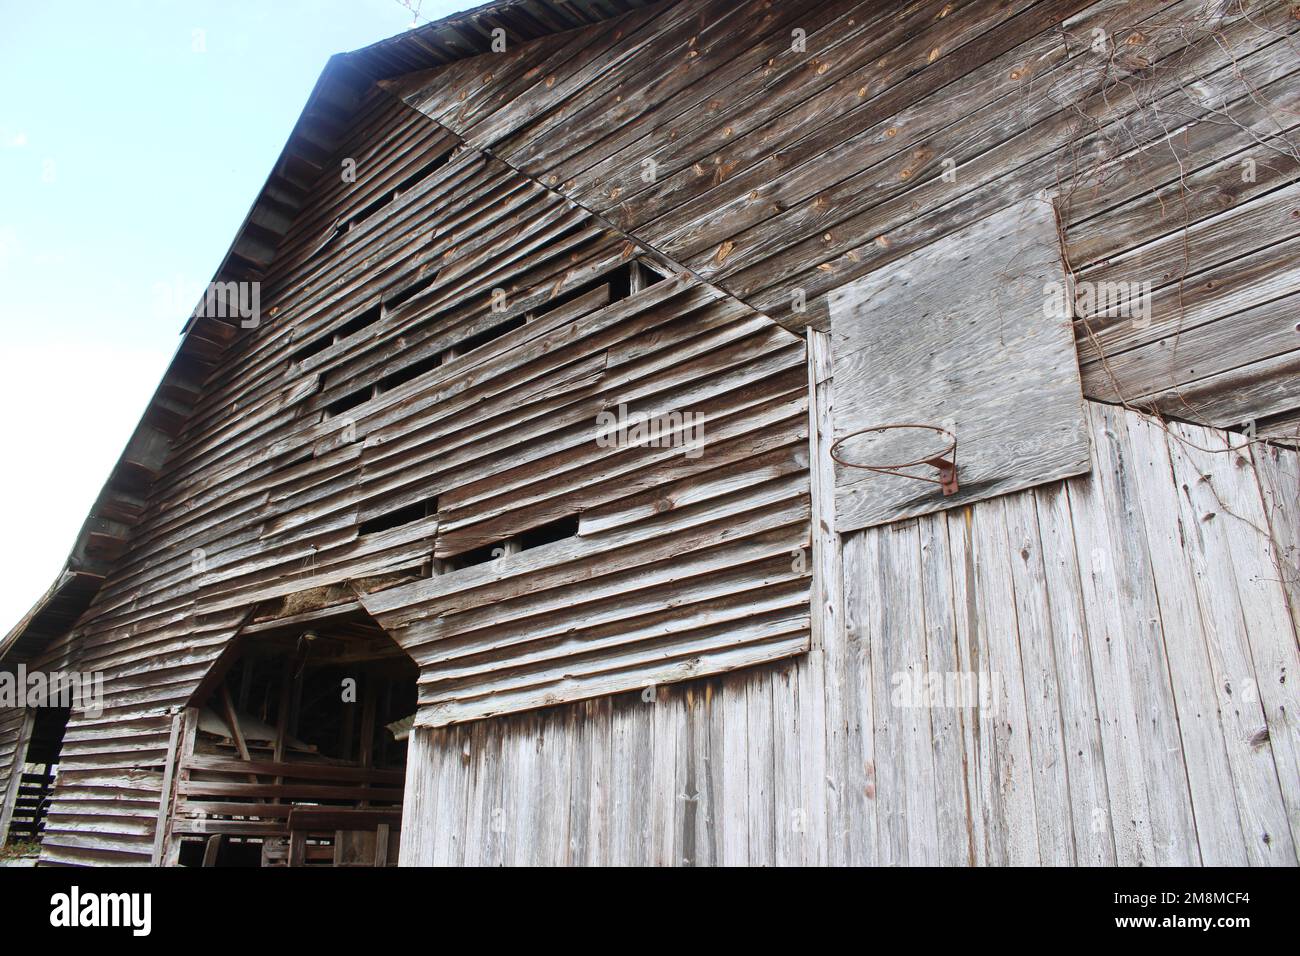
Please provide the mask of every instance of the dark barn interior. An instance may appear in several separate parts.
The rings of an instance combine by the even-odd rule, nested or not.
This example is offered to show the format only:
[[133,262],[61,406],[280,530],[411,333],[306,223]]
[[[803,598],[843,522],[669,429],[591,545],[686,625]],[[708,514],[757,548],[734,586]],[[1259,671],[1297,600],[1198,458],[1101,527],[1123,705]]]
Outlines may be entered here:
[[172,833],[179,864],[196,866],[395,865],[405,770],[407,719],[414,713],[417,668],[412,660],[363,612],[351,610],[302,625],[285,625],[274,619],[250,624],[193,699],[177,770],[176,806]]

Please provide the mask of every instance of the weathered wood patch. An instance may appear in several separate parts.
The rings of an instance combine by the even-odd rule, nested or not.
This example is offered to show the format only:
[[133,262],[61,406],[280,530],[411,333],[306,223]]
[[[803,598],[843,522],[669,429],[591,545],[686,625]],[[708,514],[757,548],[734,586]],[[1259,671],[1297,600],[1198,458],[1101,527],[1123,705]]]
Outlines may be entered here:
[[[1090,459],[1072,331],[1063,307],[1065,285],[1052,209],[1043,198],[999,212],[828,295],[834,367],[836,439],[880,425],[913,423],[937,426],[955,435],[959,491],[946,497],[941,491],[936,469],[921,464],[906,471],[927,481],[836,464],[837,526],[842,533],[933,512],[1089,471]],[[948,442],[937,431],[858,436],[839,445],[838,458],[854,463],[897,464],[940,452]]]

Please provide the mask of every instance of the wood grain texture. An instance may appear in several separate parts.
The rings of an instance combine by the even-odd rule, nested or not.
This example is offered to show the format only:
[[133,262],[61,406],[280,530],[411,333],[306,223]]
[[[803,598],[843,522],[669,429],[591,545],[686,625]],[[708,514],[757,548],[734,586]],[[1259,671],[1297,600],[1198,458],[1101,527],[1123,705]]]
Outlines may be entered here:
[[[807,651],[811,570],[794,568],[790,553],[809,544],[806,359],[803,340],[654,257],[634,266],[634,250],[584,211],[476,150],[380,90],[373,90],[339,149],[358,163],[355,183],[327,167],[290,228],[261,288],[262,321],[232,343],[167,451],[130,542],[85,615],[30,666],[102,670],[107,690],[103,716],[73,715],[42,850],[50,863],[147,863],[152,859],[168,762],[172,708],[185,705],[253,610],[306,591],[373,606],[426,671],[421,693],[423,719],[454,720],[572,700],[743,667]],[[597,443],[598,414],[622,409],[647,415],[699,414],[698,443]],[[591,520],[579,533],[524,550],[517,536],[578,514]],[[510,558],[431,576],[442,560],[503,544]],[[526,767],[546,754],[512,748],[502,758]],[[415,506],[417,517],[383,524]]]
[[834,291],[828,296],[834,361],[835,437],[844,440],[838,455],[846,461],[888,463],[915,460],[945,447],[948,438],[938,434],[902,445],[871,446],[862,430],[882,425],[921,423],[945,428],[956,437],[959,490],[949,497],[939,493],[935,470],[922,464],[907,470],[921,481],[836,463],[836,521],[842,533],[966,504],[1084,472],[1090,467],[1077,365],[1067,313],[1051,309],[1052,289],[1065,290],[1051,203],[1040,199],[998,213],[893,263],[890,267]]
[[[1105,470],[843,537],[843,605],[825,608],[809,656],[736,674],[661,688],[653,700],[621,694],[597,709],[581,704],[454,728],[419,730],[421,763],[411,774],[427,792],[485,775],[496,801],[518,792],[552,795],[527,806],[537,833],[583,831],[587,862],[642,866],[665,862],[653,839],[630,838],[649,819],[679,865],[823,862],[865,865],[879,863],[1145,865],[1219,861],[1296,865],[1295,728],[1282,674],[1300,664],[1285,584],[1268,569],[1277,545],[1266,529],[1295,521],[1296,496],[1280,503],[1267,492],[1279,471],[1295,482],[1296,452],[1252,447],[1211,429],[1175,425],[1168,433],[1140,415],[1089,403],[1089,431]],[[480,822],[517,811],[474,799],[466,806],[406,819],[403,863],[483,861],[477,849],[496,839]],[[495,754],[538,738],[537,719],[545,726],[543,762],[507,766]],[[1201,621],[1217,608],[1236,608],[1239,622],[1210,642]],[[617,780],[643,773],[634,804],[604,794],[603,779]],[[953,698],[942,678],[982,675],[987,694]],[[1167,521],[1181,525],[1196,544],[1181,550],[1162,550]],[[595,740],[608,776],[594,774],[577,749]],[[573,861],[556,848],[527,860],[552,865]],[[567,795],[541,785],[556,776],[568,779]],[[1256,450],[1270,460],[1267,476],[1247,457]],[[1239,448],[1229,454],[1189,451],[1186,441],[1207,448]],[[526,862],[514,851],[498,862]]]
[[[393,82],[312,109],[338,150],[277,171],[286,203],[261,203],[238,245],[265,268],[259,329],[198,322],[110,483],[69,571],[7,647],[32,667],[101,670],[109,677],[105,714],[71,720],[42,852],[45,864],[147,864],[153,858],[175,708],[184,706],[255,606],[315,588],[373,607],[422,665],[421,722],[413,736],[403,860],[490,865],[505,863],[1294,863],[1300,807],[1295,695],[1300,533],[1295,454],[1176,424],[1177,439],[1127,412],[1089,407],[1095,472],[861,532],[836,521],[825,449],[834,436],[828,302],[840,289],[887,278],[898,265],[1044,191],[1055,192],[1068,262],[1078,281],[1152,281],[1150,322],[1076,305],[1076,345],[1088,398],[1138,401],[1210,425],[1294,432],[1300,365],[1295,345],[1297,22],[1286,0],[1207,5],[1197,0],[1039,0],[785,3],[695,0],[613,8],[609,22],[556,14],[500,56],[453,44],[438,68],[377,52]],[[594,415],[619,405],[706,412],[709,447],[699,460],[671,448],[607,451],[591,442]],[[903,706],[895,678],[988,671],[987,707]],[[578,535],[437,577],[436,564],[578,513]],[[0,711],[0,794],[17,761],[21,717]],[[623,297],[614,275],[635,258],[668,277]],[[361,527],[434,498],[438,512],[374,533]],[[356,182],[339,177],[339,158],[357,159]],[[464,345],[523,321],[471,352]]]
[[[1269,360],[1297,349],[1288,323],[1251,309],[1297,290],[1294,257],[1266,257],[1281,236],[1276,228],[1217,229],[1242,214],[1296,228],[1286,193],[1298,175],[1296,23],[1285,0],[1216,6],[1191,0],[947,4],[924,1],[887,10],[868,0],[812,4],[698,0],[690,4],[658,4],[615,21],[524,45],[503,58],[484,56],[404,80],[398,93],[458,134],[615,224],[619,229],[790,328],[828,327],[835,292],[1001,209],[1048,189],[1057,200],[1069,260],[1081,281],[1101,281],[1108,270],[1124,270],[1131,281],[1153,281],[1159,321],[1132,323],[1125,317],[1077,313],[1085,394],[1100,401],[1139,400],[1174,417],[1221,425],[1300,408],[1294,377],[1272,375],[1269,387],[1223,408],[1223,399],[1241,388],[1240,368],[1270,375]],[[1174,278],[1142,264],[1153,249],[1183,263]],[[1101,367],[1098,349],[1117,358],[1114,370]],[[1271,331],[1267,346],[1256,332],[1261,322]],[[1248,253],[1268,261],[1237,262]]]

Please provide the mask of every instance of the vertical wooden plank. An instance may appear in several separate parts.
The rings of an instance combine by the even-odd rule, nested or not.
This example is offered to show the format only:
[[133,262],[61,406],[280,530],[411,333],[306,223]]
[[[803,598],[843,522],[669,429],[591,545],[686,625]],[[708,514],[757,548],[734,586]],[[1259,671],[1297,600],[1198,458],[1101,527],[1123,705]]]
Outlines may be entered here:
[[[973,506],[967,506],[944,515],[950,560],[955,656],[958,672],[978,678],[984,665],[984,655],[981,648],[978,622],[979,604],[973,537]],[[973,866],[987,865],[989,861],[989,843],[985,818],[986,794],[985,790],[990,771],[987,765],[990,751],[983,743],[991,715],[982,707],[964,709],[961,713],[961,735],[964,808],[968,833],[968,861]]]
[[[1256,444],[1249,447],[1264,520],[1247,521],[1247,527],[1234,529],[1234,565],[1239,568],[1239,586],[1248,590],[1241,598],[1249,616],[1247,630],[1272,748],[1292,830],[1293,842],[1300,846],[1300,722],[1300,708],[1295,706],[1295,675],[1300,672],[1300,526],[1300,451]],[[1253,526],[1268,527],[1270,546],[1262,553],[1249,545]],[[1292,627],[1290,634],[1278,619],[1289,610]]]
[[539,815],[539,851],[537,857],[539,864],[545,866],[558,866],[567,864],[568,856],[571,792],[573,783],[572,744],[568,722],[572,706],[546,710],[542,728],[541,769],[541,811]]
[[[938,841],[937,863],[946,866],[972,865],[975,858],[973,829],[970,820],[970,794],[966,772],[968,723],[979,718],[979,710],[963,706],[943,706],[930,709],[932,763],[934,767],[934,793]],[[946,518],[942,513],[918,519],[921,583],[925,617],[925,658],[930,674],[959,676],[963,671],[958,655],[951,559]]]
[[1040,861],[1029,742],[1029,728],[1019,651],[1015,608],[1003,500],[994,498],[973,509],[973,538],[979,613],[978,620],[979,642],[992,701],[991,714],[982,723],[981,745],[988,749],[988,760],[982,762],[989,774],[984,783],[986,832],[990,845],[990,864],[1038,865]]
[[[196,743],[199,714],[198,707],[185,707],[178,746],[179,752],[174,787],[190,779],[190,771],[187,766],[189,759],[193,757]],[[162,866],[178,866],[181,841],[169,832],[165,836],[166,851]]]
[[1001,499],[1006,513],[1007,542],[1015,600],[1015,618],[1027,720],[1040,861],[1043,865],[1074,866],[1076,862],[1068,785],[1067,761],[1062,741],[1060,694],[1053,654],[1053,636],[1047,582],[1033,491],[1010,494]]
[[590,824],[590,805],[592,782],[590,742],[589,738],[590,724],[587,718],[587,701],[567,706],[565,710],[565,728],[570,739],[571,765],[571,778],[569,782],[568,837],[564,860],[565,865],[581,865],[586,862],[588,851],[588,831]]
[[[488,810],[491,770],[487,755],[489,721],[476,721],[470,725],[468,738],[467,773],[462,852],[464,866],[477,866],[486,864],[487,837],[490,817]],[[406,829],[404,820],[402,840],[405,855]]]
[[[379,688],[376,681],[363,677],[362,684],[363,699],[358,758],[360,765],[368,768],[373,766],[376,713],[378,704]],[[348,713],[352,714],[352,709],[348,708]]]
[[512,764],[512,754],[504,728],[504,720],[485,721],[488,737],[484,755],[485,764],[490,773],[485,795],[487,799],[484,807],[485,839],[484,865],[496,867],[505,866],[509,860],[509,829],[511,824],[510,787]]
[[703,820],[711,846],[708,866],[727,865],[726,849],[728,814],[725,780],[727,753],[727,741],[724,711],[726,694],[723,678],[709,680],[702,717],[708,722],[705,729],[703,757],[707,771],[707,814]]
[[894,634],[892,628],[901,626],[905,631],[911,624],[895,605],[894,582],[891,577],[890,554],[896,526],[881,526],[860,532],[864,574],[856,586],[853,618],[870,658],[870,684],[866,689],[871,698],[873,713],[873,786],[878,866],[906,865],[909,842],[906,798],[910,783],[906,778],[903,725],[910,711],[893,706],[891,679],[923,679],[924,663],[907,661],[901,656],[899,644],[906,641],[906,634]]
[[611,758],[612,738],[612,701],[607,697],[590,702],[588,706],[589,736],[591,751],[591,768],[587,864],[595,866],[614,864],[609,848],[614,835],[611,824],[612,800],[611,796],[612,776]]
[[634,755],[633,751],[637,744],[633,720],[629,719],[622,701],[616,701],[611,717],[609,835],[609,866],[633,866],[633,845],[636,839],[636,805],[641,801],[640,790],[641,780],[636,777],[633,770]]
[[1138,710],[1130,678],[1125,625],[1121,617],[1119,593],[1121,579],[1142,573],[1143,567],[1128,569],[1118,563],[1119,548],[1112,546],[1100,484],[1102,470],[1109,467],[1116,451],[1103,419],[1094,411],[1090,413],[1096,471],[1093,477],[1065,483],[1080,573],[1079,577],[1089,660],[1083,664],[1092,672],[1107,790],[1105,802],[1089,811],[1095,815],[1102,806],[1109,809],[1118,866],[1151,865],[1156,858],[1145,783]]
[[[208,837],[202,858],[201,867],[206,868],[215,867],[219,853],[222,840],[222,835],[218,833]],[[301,855],[295,855],[296,865],[301,865]],[[336,862],[337,860],[338,845],[336,840]]]
[[677,764],[674,815],[674,843],[675,865],[692,867],[702,865],[701,858],[707,855],[711,833],[707,824],[708,764],[704,749],[707,745],[707,724],[702,714],[709,681],[693,681],[683,685],[681,697],[681,718],[676,746]]
[[724,813],[721,803],[723,796],[722,770],[724,759],[724,738],[720,700],[721,679],[709,679],[703,683],[703,694],[698,699],[692,715],[694,726],[697,809],[695,814],[697,865],[712,866],[719,865],[723,859],[722,820]]
[[[1201,858],[1164,635],[1168,627],[1157,592],[1156,565],[1169,562],[1150,549],[1145,506],[1135,473],[1141,466],[1134,460],[1123,411],[1091,404],[1095,467],[1093,481],[1070,487],[1075,531],[1083,534],[1079,554],[1089,554],[1093,572],[1083,577],[1089,630],[1100,638],[1091,641],[1099,711],[1115,718],[1123,735],[1103,733],[1117,850],[1123,866],[1130,846],[1140,851],[1136,862],[1145,865],[1195,865]],[[1113,751],[1136,763],[1120,767],[1111,762]],[[1117,780],[1128,791],[1117,794]]]
[[929,692],[930,676],[926,653],[926,625],[918,523],[911,520],[867,531],[878,539],[880,562],[879,587],[868,587],[869,601],[880,609],[872,618],[875,625],[869,637],[871,643],[873,708],[876,714],[875,748],[877,827],[881,865],[937,865],[939,846],[931,721],[931,711],[937,703]]
[[474,724],[457,727],[452,743],[452,749],[447,770],[452,775],[453,783],[449,793],[449,817],[453,822],[451,831],[443,837],[449,844],[446,855],[449,866],[464,866],[468,831],[467,821],[469,816],[469,797],[473,774],[472,763]]
[[[155,823],[155,833],[151,861],[154,866],[161,866],[165,835],[173,808],[173,783],[181,729],[184,721],[184,716],[182,710],[177,710],[172,716],[162,782],[160,790],[159,810]],[[3,842],[4,821],[0,818],[0,846]]]
[[[1248,636],[1248,621],[1261,633],[1290,630],[1281,592],[1271,568],[1265,572],[1258,561],[1268,550],[1269,538],[1248,455],[1238,451],[1211,453],[1200,449],[1229,447],[1221,433],[1193,426],[1172,426],[1164,437],[1178,490],[1177,503],[1183,534],[1183,552],[1191,569],[1194,594],[1204,620],[1208,666],[1204,676],[1215,696],[1248,861],[1253,865],[1296,865],[1296,850],[1282,796]],[[1272,579],[1272,587],[1259,587],[1261,571]]]
[[799,662],[790,662],[777,668],[771,675],[772,731],[772,753],[773,857],[778,866],[807,866],[810,848],[810,821],[805,799],[802,772],[803,749],[810,745],[805,736],[807,731],[800,718],[802,705],[801,691],[804,675]]
[[[1186,552],[1195,530],[1182,519],[1171,461],[1163,429],[1133,416],[1122,423],[1133,466],[1133,475],[1158,598],[1158,613],[1177,713],[1162,714],[1152,729],[1160,730],[1173,721],[1179,729],[1201,855],[1205,865],[1245,865],[1247,854],[1232,785],[1232,776],[1207,647],[1206,630]],[[1142,677],[1154,677],[1159,661],[1154,659],[1139,662]],[[1151,800],[1153,815],[1162,802],[1154,792]],[[1170,735],[1170,746],[1177,746],[1177,739]]]
[[721,864],[727,866],[744,866],[749,864],[748,825],[749,801],[747,760],[748,714],[744,683],[734,675],[727,675],[720,680],[721,691],[715,703],[720,713],[723,732],[721,798],[716,823],[721,827],[722,853]]
[[844,536],[842,555],[844,574],[844,625],[842,631],[827,633],[826,662],[828,809],[828,857],[832,866],[874,866],[879,861],[877,827],[875,730],[871,645],[873,603],[867,590],[880,581],[877,539],[860,533]]
[[1101,723],[1093,681],[1078,556],[1076,551],[1066,482],[1039,487],[1034,492],[1043,562],[1048,583],[1051,647],[1055,683],[1058,689],[1071,824],[1077,865],[1112,866],[1117,862],[1100,727]]
[[407,767],[402,816],[402,838],[399,842],[399,861],[401,865],[448,865],[453,856],[451,845],[459,846],[464,842],[466,826],[464,805],[454,810],[451,802],[442,795],[446,789],[468,773],[468,767],[459,767],[455,728],[431,730],[412,728],[407,740]]
[[436,850],[436,826],[434,810],[426,799],[427,790],[435,785],[436,771],[432,764],[435,758],[430,740],[433,732],[425,728],[413,727],[407,739],[407,759],[404,789],[402,824],[403,839],[400,860],[402,866],[431,866]]
[[657,688],[652,702],[646,705],[650,710],[653,728],[652,745],[653,749],[649,796],[652,802],[650,817],[651,836],[649,864],[656,866],[676,866],[676,832],[675,821],[679,796],[683,792],[678,786],[677,774],[678,762],[677,756],[678,731],[684,720],[682,705],[682,688],[675,686]]
[[652,788],[654,768],[654,740],[655,704],[643,701],[638,694],[627,695],[627,704],[622,711],[623,718],[629,728],[631,745],[625,756],[627,760],[627,804],[630,812],[627,858],[629,865],[649,866],[653,858],[653,804],[657,796]]
[[744,694],[747,714],[746,752],[749,866],[771,866],[776,864],[775,849],[774,749],[773,732],[772,674],[766,667],[755,672],[742,675],[743,684],[738,682],[736,692]]
[[806,332],[806,355],[809,372],[809,466],[812,513],[812,581],[810,650],[805,659],[795,664],[794,681],[798,702],[801,799],[798,809],[805,826],[805,861],[826,866],[828,859],[828,751],[831,745],[827,721],[827,691],[828,643],[842,656],[844,645],[844,574],[841,539],[837,531],[834,508],[834,464],[828,452],[834,438],[832,365],[829,335],[810,328]]
[[513,778],[512,819],[509,831],[514,850],[509,858],[511,866],[533,866],[537,864],[540,792],[539,752],[541,747],[542,719],[539,711],[530,711],[504,722],[515,755],[512,766]]

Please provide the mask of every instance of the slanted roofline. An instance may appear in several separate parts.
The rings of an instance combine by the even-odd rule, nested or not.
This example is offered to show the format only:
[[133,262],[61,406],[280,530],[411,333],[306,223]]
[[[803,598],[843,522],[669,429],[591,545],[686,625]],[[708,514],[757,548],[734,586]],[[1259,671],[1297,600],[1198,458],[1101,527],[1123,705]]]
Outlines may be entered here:
[[[504,29],[511,42],[523,42],[603,21],[649,5],[652,0],[500,0],[445,17],[354,51],[334,55],[328,61],[267,180],[254,201],[212,281],[217,282],[259,281],[273,260],[281,240],[302,207],[309,190],[334,154],[365,92],[377,81],[490,52],[493,30]],[[184,426],[200,394],[201,385],[239,332],[237,325],[213,316],[191,317],[183,329],[180,345],[125,449],[100,492],[56,580],[0,642],[0,659],[30,659],[55,637],[65,632],[86,611],[105,576],[127,547],[130,531],[143,515],[150,486],[159,473],[172,440]]]

